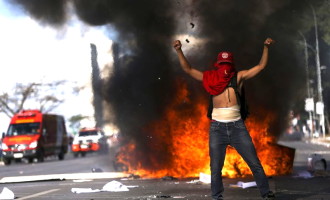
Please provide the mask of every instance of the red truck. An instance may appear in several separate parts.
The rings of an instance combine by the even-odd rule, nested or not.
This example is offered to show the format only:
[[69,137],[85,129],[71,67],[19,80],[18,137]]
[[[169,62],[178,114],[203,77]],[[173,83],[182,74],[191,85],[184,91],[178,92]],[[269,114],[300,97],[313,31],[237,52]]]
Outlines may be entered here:
[[23,110],[13,116],[7,131],[4,135],[2,141],[3,159],[4,165],[9,165],[12,160],[20,160],[24,158],[28,159],[28,162],[32,163],[35,157],[39,162],[43,162],[45,157],[53,155],[58,156],[59,160],[63,160],[65,155],[68,151],[69,142],[66,130],[64,117],[60,115],[42,113],[38,110]]

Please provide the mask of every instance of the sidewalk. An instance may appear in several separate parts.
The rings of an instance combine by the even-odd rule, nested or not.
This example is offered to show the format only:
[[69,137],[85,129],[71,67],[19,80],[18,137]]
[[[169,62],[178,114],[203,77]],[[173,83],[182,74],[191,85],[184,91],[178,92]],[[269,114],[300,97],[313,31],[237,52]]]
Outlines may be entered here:
[[315,138],[310,139],[309,142],[315,144],[322,145],[330,148],[330,136],[328,136],[324,138],[323,137]]

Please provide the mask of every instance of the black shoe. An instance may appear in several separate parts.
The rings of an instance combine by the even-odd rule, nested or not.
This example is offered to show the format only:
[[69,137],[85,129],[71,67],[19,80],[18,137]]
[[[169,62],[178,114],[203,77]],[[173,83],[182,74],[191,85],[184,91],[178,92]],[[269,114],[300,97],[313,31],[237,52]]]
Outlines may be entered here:
[[271,190],[268,194],[263,197],[263,200],[275,200],[275,195]]
[[214,199],[216,198],[212,198],[212,200],[224,200],[223,197],[217,197],[219,198]]

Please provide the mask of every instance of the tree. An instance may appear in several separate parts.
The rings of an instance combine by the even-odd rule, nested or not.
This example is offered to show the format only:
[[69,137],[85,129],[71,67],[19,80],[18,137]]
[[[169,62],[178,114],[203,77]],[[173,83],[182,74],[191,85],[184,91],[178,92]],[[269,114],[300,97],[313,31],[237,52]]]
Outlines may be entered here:
[[330,20],[329,22],[330,15],[329,11],[330,7],[330,1],[328,0],[323,0],[321,4],[317,7],[317,12],[320,29],[321,30],[323,34],[322,33],[322,38],[329,46],[330,44]]
[[61,94],[59,91],[59,87],[65,85],[66,81],[61,80],[49,83],[29,83],[25,84],[19,83],[15,86],[11,92],[3,92],[0,96],[0,112],[4,113],[10,118],[16,113],[21,110],[26,109],[38,109],[44,113],[50,112],[56,108],[64,102],[64,98],[60,98]]
[[73,131],[75,133],[78,131],[81,125],[80,122],[84,119],[89,118],[88,116],[84,116],[79,114],[80,115],[75,115],[69,118],[70,127]]

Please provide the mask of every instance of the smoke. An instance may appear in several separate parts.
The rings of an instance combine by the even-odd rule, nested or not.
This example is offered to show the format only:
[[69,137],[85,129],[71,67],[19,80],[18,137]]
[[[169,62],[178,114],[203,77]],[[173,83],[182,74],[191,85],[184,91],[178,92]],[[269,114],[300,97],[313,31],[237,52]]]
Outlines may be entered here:
[[68,1],[64,0],[58,0],[54,1],[50,0],[27,0],[29,1],[23,0],[5,0],[9,3],[12,3],[18,5],[34,18],[43,24],[49,24],[56,27],[59,27],[65,23],[67,19],[66,6],[67,6],[66,2]]
[[[251,114],[262,117],[268,112],[277,113],[277,119],[272,126],[272,134],[279,135],[284,127],[286,115],[299,89],[303,83],[304,69],[298,69],[299,61],[294,47],[300,25],[294,13],[302,9],[301,1],[270,0],[266,1],[258,0],[206,0],[202,1],[190,0],[178,0],[174,1],[160,0],[142,0],[138,1],[124,0],[73,0],[73,5],[78,16],[84,22],[94,26],[103,25],[112,25],[118,32],[118,38],[113,47],[114,59],[114,69],[109,80],[106,80],[102,90],[104,100],[110,104],[113,110],[105,111],[115,113],[115,122],[126,137],[134,140],[141,151],[147,154],[153,151],[148,141],[149,134],[143,129],[154,120],[160,119],[166,107],[171,101],[176,90],[174,83],[179,76],[189,81],[192,98],[203,93],[199,83],[188,78],[179,70],[179,66],[172,49],[171,44],[178,34],[188,34],[196,38],[204,39],[201,45],[183,41],[184,45],[196,49],[188,53],[190,62],[200,70],[205,70],[220,50],[228,50],[233,52],[238,70],[247,69],[257,64],[260,59],[264,41],[268,36],[276,40],[276,44],[271,48],[269,63],[266,69],[254,79],[246,82],[246,91]],[[26,9],[29,14],[38,20],[56,26],[65,22],[66,16],[65,9],[66,1],[36,0],[15,0],[14,2]],[[160,155],[164,157],[166,153],[166,147],[161,147]]]

